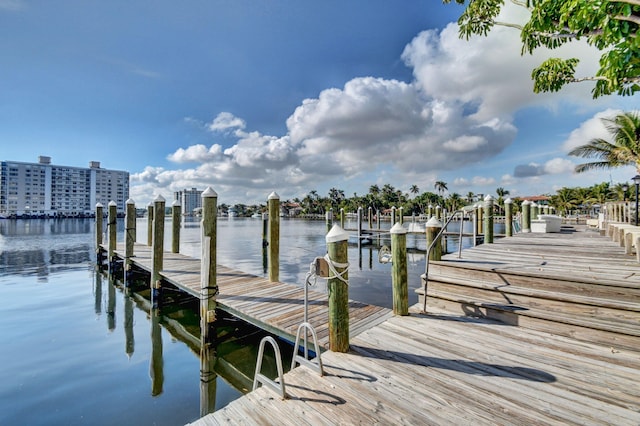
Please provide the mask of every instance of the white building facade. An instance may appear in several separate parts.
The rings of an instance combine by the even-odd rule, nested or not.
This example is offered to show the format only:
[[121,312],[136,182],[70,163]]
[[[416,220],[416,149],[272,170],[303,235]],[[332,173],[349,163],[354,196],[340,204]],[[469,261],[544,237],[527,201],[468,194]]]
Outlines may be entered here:
[[129,173],[125,171],[108,170],[100,168],[100,162],[91,161],[88,168],[52,165],[50,157],[40,156],[38,163],[29,163],[13,161],[0,161],[0,217],[68,217],[91,216],[95,211],[95,205],[100,202],[106,207],[110,201],[116,201],[118,214],[124,213],[126,201],[129,197]]
[[196,210],[202,208],[202,191],[195,188],[185,189],[181,191],[174,192],[174,200],[179,201],[182,207],[183,215],[188,216],[193,216]]

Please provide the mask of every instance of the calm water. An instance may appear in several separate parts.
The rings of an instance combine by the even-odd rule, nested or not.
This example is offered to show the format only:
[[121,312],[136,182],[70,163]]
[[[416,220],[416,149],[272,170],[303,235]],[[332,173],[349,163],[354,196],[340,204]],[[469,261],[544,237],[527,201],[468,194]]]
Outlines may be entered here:
[[[215,365],[214,379],[203,387],[200,380],[201,362],[199,351],[192,341],[198,336],[197,302],[171,294],[180,303],[158,316],[150,312],[147,294],[143,292],[129,294],[94,268],[94,225],[92,220],[0,220],[0,378],[0,424],[106,424],[183,424],[200,417],[201,413],[221,408],[249,389],[255,363],[256,346],[263,334],[232,320],[224,321],[218,330],[222,340],[213,359],[206,358],[205,365]],[[313,258],[324,255],[326,227],[322,221],[312,222],[283,220],[281,224],[280,281],[302,284]],[[225,219],[218,222],[218,262],[257,275],[265,275],[261,244],[262,222],[256,219]],[[391,308],[391,264],[379,264],[377,247],[351,244],[349,250],[350,298]],[[420,275],[424,270],[424,255],[412,249],[424,249],[424,238],[408,235],[410,304],[418,302],[413,290],[420,285]],[[186,223],[182,231],[181,253],[196,257],[200,255],[198,223]],[[146,242],[146,220],[138,219],[137,241]],[[325,282],[319,279],[317,289],[326,292]],[[246,377],[228,372],[246,369]],[[381,244],[390,244],[383,236]],[[168,238],[164,247],[171,247]]]

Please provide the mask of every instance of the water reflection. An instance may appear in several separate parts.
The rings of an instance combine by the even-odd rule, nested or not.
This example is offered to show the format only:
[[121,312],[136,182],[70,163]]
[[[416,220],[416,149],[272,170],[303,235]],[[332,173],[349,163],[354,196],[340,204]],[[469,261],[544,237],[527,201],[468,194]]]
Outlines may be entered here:
[[163,352],[162,337],[160,321],[161,318],[159,309],[152,309],[150,314],[151,318],[151,334],[152,348],[149,373],[151,380],[151,393],[153,397],[160,395],[163,391],[164,380],[163,361]]

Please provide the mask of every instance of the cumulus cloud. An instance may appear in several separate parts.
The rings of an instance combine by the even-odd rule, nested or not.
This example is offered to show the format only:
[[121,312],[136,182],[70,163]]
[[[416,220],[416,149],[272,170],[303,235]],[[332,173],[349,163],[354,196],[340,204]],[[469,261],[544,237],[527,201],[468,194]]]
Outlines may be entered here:
[[179,163],[198,162],[207,162],[219,158],[222,152],[222,146],[215,144],[208,148],[200,143],[196,145],[193,145],[185,149],[180,148],[172,154],[168,155],[167,159],[173,162]]
[[[233,140],[231,145],[193,145],[176,149],[167,159],[177,163],[196,163],[195,168],[177,171],[148,169],[134,177],[141,183],[166,182],[175,190],[207,182],[214,183],[219,194],[226,188],[235,196],[286,186],[295,194],[338,177],[345,182],[369,176],[373,182],[380,171],[408,176],[456,169],[481,162],[496,155],[513,143],[517,134],[513,119],[514,112],[533,105],[551,105],[559,99],[559,94],[534,95],[531,90],[530,70],[542,61],[539,55],[520,56],[520,39],[509,29],[495,28],[488,37],[476,37],[468,41],[459,39],[457,25],[451,24],[441,31],[423,31],[404,48],[401,59],[413,69],[414,81],[408,82],[371,77],[353,78],[342,87],[322,90],[316,98],[304,100],[286,121],[287,133],[279,136],[250,131],[244,119],[223,111],[204,127],[208,132]],[[537,176],[569,170],[569,164],[558,159],[542,165],[532,164],[517,166],[513,177]],[[590,99],[590,93],[584,88],[563,90],[563,99]],[[456,180],[456,185],[494,185],[495,178],[476,178],[471,181]],[[583,48],[573,43],[573,52]]]
[[566,158],[554,158],[542,164],[532,163],[524,165],[517,165],[514,170],[514,177],[519,178],[524,178],[541,176],[546,175],[554,175],[566,173],[572,173],[575,167],[575,164]]
[[590,140],[595,138],[610,139],[610,135],[603,124],[602,119],[609,119],[622,112],[621,110],[607,109],[606,110],[599,112],[589,119],[585,121],[577,128],[571,132],[569,136],[562,145],[563,149],[567,152],[581,145],[587,144]]

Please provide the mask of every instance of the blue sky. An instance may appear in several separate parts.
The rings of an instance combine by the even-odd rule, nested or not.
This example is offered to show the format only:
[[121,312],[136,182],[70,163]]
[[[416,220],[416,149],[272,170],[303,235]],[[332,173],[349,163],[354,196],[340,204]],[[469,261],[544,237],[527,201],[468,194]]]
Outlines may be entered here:
[[[38,154],[51,156],[54,164],[86,167],[94,159],[104,167],[131,172],[131,197],[143,205],[159,194],[170,200],[174,190],[211,186],[219,195],[219,203],[261,203],[274,190],[284,199],[303,197],[312,189],[325,196],[333,186],[349,195],[367,193],[370,186],[388,184],[407,192],[414,183],[423,191],[434,191],[434,181],[446,181],[449,192],[494,194],[500,186],[517,196],[550,193],[563,186],[586,186],[604,181],[623,182],[635,174],[634,168],[574,175],[571,168],[583,160],[565,155],[570,148],[604,134],[599,117],[638,107],[636,99],[613,96],[592,100],[590,83],[576,84],[556,94],[533,95],[530,71],[544,55],[520,56],[519,36],[512,29],[496,28],[489,37],[459,40],[455,21],[463,9],[431,0],[270,1],[220,0],[154,1],[40,0],[0,0],[0,160],[37,161]],[[574,44],[555,54],[581,57],[580,73],[591,74],[597,63],[597,53],[583,44]],[[506,18],[519,19],[518,11],[508,10]]]

